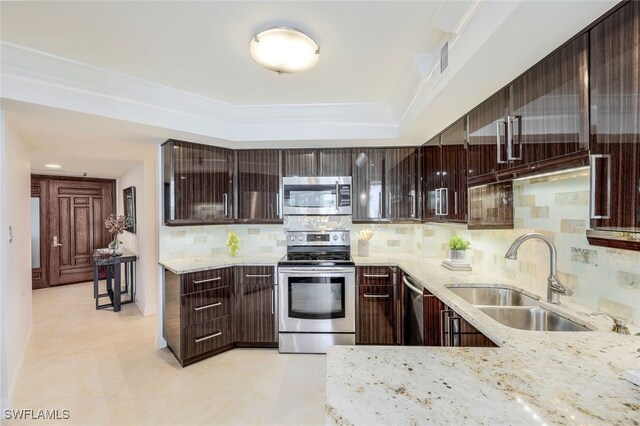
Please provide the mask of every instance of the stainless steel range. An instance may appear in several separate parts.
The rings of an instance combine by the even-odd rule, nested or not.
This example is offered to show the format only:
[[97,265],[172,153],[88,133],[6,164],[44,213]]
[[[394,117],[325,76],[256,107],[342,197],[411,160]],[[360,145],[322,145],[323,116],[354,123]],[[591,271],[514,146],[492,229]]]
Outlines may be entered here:
[[287,253],[278,264],[279,282],[279,351],[286,353],[326,353],[328,346],[355,344],[355,266],[350,254],[350,238],[349,231],[329,231],[317,232],[301,231],[287,233]]

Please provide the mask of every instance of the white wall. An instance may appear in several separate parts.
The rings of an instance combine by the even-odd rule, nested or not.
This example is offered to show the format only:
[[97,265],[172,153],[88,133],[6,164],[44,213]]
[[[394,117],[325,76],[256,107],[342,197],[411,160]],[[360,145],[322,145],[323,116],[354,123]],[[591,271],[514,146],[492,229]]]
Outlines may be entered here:
[[[2,314],[0,341],[0,400],[5,408],[10,404],[18,374],[30,339],[32,324],[31,246],[30,209],[30,163],[28,150],[2,111],[0,118],[1,124],[1,161],[2,159],[0,202],[1,217],[0,244],[0,310]],[[9,225],[12,229],[13,242],[9,243]]]
[[122,190],[133,185],[136,189],[136,234],[125,232],[119,236],[124,246],[138,255],[136,274],[137,289],[136,304],[144,315],[156,314],[157,310],[157,264],[158,260],[157,227],[158,220],[156,212],[156,161],[145,160],[133,167],[124,175],[118,178],[116,199],[118,215],[124,213]]

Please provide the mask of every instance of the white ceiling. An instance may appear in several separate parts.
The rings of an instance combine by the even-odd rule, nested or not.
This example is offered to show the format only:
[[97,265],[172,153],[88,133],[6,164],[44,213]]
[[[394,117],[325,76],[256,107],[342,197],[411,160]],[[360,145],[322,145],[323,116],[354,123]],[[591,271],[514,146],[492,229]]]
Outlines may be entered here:
[[[397,83],[408,59],[413,53],[430,52],[437,48],[444,34],[441,30],[429,26],[440,6],[440,1],[351,2],[347,1],[257,2],[61,2],[2,2],[2,40],[75,60],[128,75],[234,104],[353,103],[386,101]],[[249,42],[256,32],[272,25],[290,25],[304,30],[320,45],[321,53],[318,66],[309,72],[283,76],[261,68],[249,57]],[[464,1],[462,10],[472,2]]]
[[[119,177],[137,162],[156,158],[158,144],[170,137],[234,148],[421,144],[552,51],[615,4],[615,0],[573,1],[472,0],[456,1],[305,1],[220,1],[76,2],[0,2],[2,54],[2,109],[32,150],[32,169],[39,169],[49,162],[61,162],[65,169],[100,177]],[[250,37],[260,29],[277,24],[286,24],[305,30],[322,48],[318,67],[298,75],[279,75],[256,66],[248,54]],[[445,39],[450,44],[449,69],[441,75],[431,73]]]

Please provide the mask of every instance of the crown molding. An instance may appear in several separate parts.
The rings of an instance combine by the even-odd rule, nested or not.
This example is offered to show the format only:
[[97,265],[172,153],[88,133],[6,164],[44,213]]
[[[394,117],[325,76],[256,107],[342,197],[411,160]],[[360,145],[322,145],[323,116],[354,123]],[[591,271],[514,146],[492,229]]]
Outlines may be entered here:
[[4,98],[124,120],[167,129],[234,141],[383,139],[390,139],[398,137],[398,121],[387,103],[251,105],[231,104],[133,77],[11,43],[1,42],[1,89],[0,96]]

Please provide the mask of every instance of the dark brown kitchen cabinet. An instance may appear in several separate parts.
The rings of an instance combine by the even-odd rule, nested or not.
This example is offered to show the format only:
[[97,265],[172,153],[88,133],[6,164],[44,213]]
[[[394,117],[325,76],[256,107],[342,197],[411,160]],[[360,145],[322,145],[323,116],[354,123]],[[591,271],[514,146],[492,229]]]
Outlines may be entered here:
[[495,347],[497,345],[463,318],[434,295],[428,291],[424,289],[424,303],[423,307],[424,323],[424,335],[423,340],[425,346],[445,346],[468,347]]
[[236,172],[237,200],[237,219],[243,222],[260,223],[281,222],[280,205],[280,152],[276,150],[241,150],[236,152]]
[[514,229],[513,181],[509,180],[502,182],[498,182],[479,186],[469,187],[467,192],[469,200],[468,205],[469,210],[467,225],[468,229]]
[[289,149],[287,150],[282,150],[282,174],[287,177],[296,176],[318,176],[318,151],[313,149]]
[[396,267],[386,266],[367,266],[356,268],[357,280],[356,319],[356,344],[381,345],[390,345],[399,344],[400,329],[398,320],[399,314],[397,276],[398,272]]
[[234,339],[233,325],[234,317],[234,279],[233,268],[222,268],[213,270],[194,273],[175,274],[165,269],[164,280],[164,299],[163,336],[169,348],[181,365],[185,366],[233,347]]
[[588,131],[589,114],[588,75],[588,34],[583,34],[547,58],[513,82],[509,88],[510,111],[507,126],[511,126],[511,145],[506,149],[513,167],[524,165],[531,167],[542,161],[583,151],[589,148]]
[[352,176],[352,172],[351,149],[331,149],[327,148],[318,150],[318,176],[335,177]]
[[588,237],[591,244],[630,249],[640,250],[640,2],[631,1],[595,26],[590,32],[591,42],[590,80],[591,102],[591,171],[593,184],[591,188],[591,228],[601,232],[588,233]]
[[271,266],[242,266],[236,268],[237,286],[236,333],[237,346],[276,346],[277,342],[276,321],[277,286],[275,284],[275,268]]
[[507,113],[508,103],[508,95],[506,90],[502,90],[482,103],[468,114],[468,177],[469,183],[481,184],[495,179],[495,173],[507,169],[505,136],[502,130],[498,133]]
[[168,140],[163,144],[164,196],[164,225],[180,225],[225,223],[233,220],[232,177],[232,151],[227,149],[175,140]]
[[465,119],[461,119],[452,126],[430,140],[422,147],[423,187],[423,219],[429,221],[466,222],[467,217],[467,164],[465,138],[466,134]]
[[412,220],[419,219],[418,204],[418,186],[420,178],[418,164],[418,149],[411,147],[407,148],[389,148],[385,149],[384,171],[385,180],[384,197],[384,218],[392,220]]
[[383,218],[384,168],[384,160],[385,154],[383,149],[369,148],[363,149],[354,149],[352,152],[352,191],[353,221],[359,221],[375,220]]

